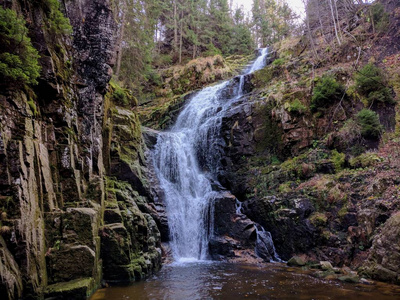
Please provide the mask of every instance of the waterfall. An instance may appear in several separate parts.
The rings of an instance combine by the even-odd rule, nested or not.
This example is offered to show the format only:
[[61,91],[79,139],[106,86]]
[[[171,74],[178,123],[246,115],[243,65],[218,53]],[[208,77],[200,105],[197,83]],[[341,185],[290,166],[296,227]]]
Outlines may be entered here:
[[246,74],[249,74],[261,69],[265,66],[267,57],[268,55],[268,48],[261,48],[263,49],[259,49],[259,55],[258,57],[252,65],[249,72]]
[[[208,258],[208,241],[211,226],[208,219],[211,204],[216,192],[212,190],[211,180],[217,171],[219,158],[216,154],[215,143],[221,124],[221,120],[231,103],[243,95],[244,91],[244,75],[241,75],[238,88],[232,96],[223,95],[231,81],[226,81],[217,85],[205,88],[194,96],[179,115],[175,124],[169,131],[163,132],[159,135],[153,154],[154,166],[162,188],[165,194],[166,209],[170,231],[171,248],[175,260],[202,260]],[[264,67],[268,51],[267,49],[260,49],[260,54],[245,74],[248,74]]]
[[266,231],[261,225],[257,224],[255,227],[257,235],[257,237],[255,249],[255,253],[260,257],[267,261],[282,262],[282,260],[281,260],[276,252],[274,244],[270,232]]

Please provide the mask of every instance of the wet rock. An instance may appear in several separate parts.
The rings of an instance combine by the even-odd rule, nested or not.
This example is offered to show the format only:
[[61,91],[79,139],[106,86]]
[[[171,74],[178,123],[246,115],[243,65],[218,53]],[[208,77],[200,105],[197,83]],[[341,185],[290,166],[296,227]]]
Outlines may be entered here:
[[214,205],[213,213],[214,225],[213,224],[214,233],[211,237],[209,247],[210,255],[215,259],[220,259],[226,256],[230,257],[234,256],[234,250],[241,249],[251,249],[253,253],[257,235],[256,233],[255,224],[244,215],[236,213],[236,206],[237,198],[228,192],[220,192],[213,201]]
[[305,266],[306,264],[306,263],[301,257],[295,256],[291,258],[287,261],[287,265],[290,266]]
[[312,248],[316,241],[314,237],[316,233],[316,229],[308,218],[314,210],[311,201],[303,196],[295,194],[286,194],[284,199],[272,196],[261,199],[251,199],[243,203],[243,213],[256,222],[263,226],[266,230],[270,232],[274,241],[276,251],[281,258],[287,260],[295,253],[304,252]]
[[145,144],[146,145],[148,149],[154,149],[155,144],[156,145],[159,132],[159,131],[146,127],[142,127],[142,132]]
[[274,261],[276,258],[275,248],[274,245],[271,234],[269,232],[263,231],[258,231],[257,233],[257,237],[255,249],[256,254],[265,261],[268,262]]

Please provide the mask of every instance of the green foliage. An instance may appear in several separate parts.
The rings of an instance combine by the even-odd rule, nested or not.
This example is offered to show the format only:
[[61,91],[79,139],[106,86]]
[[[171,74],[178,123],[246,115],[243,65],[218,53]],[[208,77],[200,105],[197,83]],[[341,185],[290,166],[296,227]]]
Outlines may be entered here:
[[38,52],[32,45],[31,41],[27,35],[28,30],[25,25],[25,21],[21,18],[12,10],[8,9],[3,9],[0,5],[0,81],[5,82],[19,82],[29,84],[37,84],[37,79],[40,74],[40,67],[38,62],[39,56]]
[[393,99],[390,93],[390,90],[387,86],[387,81],[384,77],[381,69],[370,63],[365,65],[355,77],[356,85],[357,92],[359,93],[367,99],[369,105],[375,101],[392,103]]
[[338,172],[342,170],[344,166],[345,162],[345,154],[343,153],[341,153],[336,150],[332,150],[332,162],[334,166],[336,172]]
[[275,59],[272,63],[273,65],[278,66],[283,66],[285,63],[285,59],[283,58],[277,58],[279,59]]
[[367,109],[362,109],[357,115],[357,120],[359,124],[361,127],[361,133],[363,137],[368,138],[377,138],[381,135],[383,128],[383,127],[380,123],[378,115],[374,111]]
[[159,67],[166,67],[171,65],[172,63],[172,56],[168,54],[161,54],[157,56],[156,55],[153,62],[154,66]]
[[221,52],[221,50],[216,47],[215,47],[213,43],[209,43],[207,46],[207,51],[204,52],[203,55],[205,57],[219,55],[223,54]]
[[320,109],[328,106],[332,103],[340,98],[344,92],[344,88],[341,84],[336,81],[334,77],[330,76],[324,76],[319,79],[316,85],[313,90],[313,94],[310,107],[312,111],[316,111]]
[[383,4],[381,3],[374,3],[371,7],[371,13],[375,28],[378,32],[382,32],[386,31],[389,25],[389,13],[386,12]]
[[307,107],[298,99],[296,99],[288,105],[287,110],[291,113],[297,114],[300,115],[306,112],[307,111]]
[[46,13],[47,18],[49,23],[50,30],[55,34],[71,34],[72,32],[72,26],[71,26],[68,18],[66,18],[60,10],[60,4],[58,0],[41,0],[42,2],[42,6]]
[[290,32],[293,27],[293,20],[295,19],[295,15],[288,4],[275,0],[253,0],[252,14],[253,18],[252,19],[254,26],[254,31],[256,32],[257,44],[265,45],[272,44],[289,36]]

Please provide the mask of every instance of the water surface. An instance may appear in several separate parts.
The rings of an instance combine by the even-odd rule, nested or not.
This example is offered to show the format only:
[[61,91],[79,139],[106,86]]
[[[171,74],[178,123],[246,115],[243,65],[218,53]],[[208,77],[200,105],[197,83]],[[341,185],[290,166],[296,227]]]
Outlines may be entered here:
[[189,263],[176,263],[164,266],[158,274],[147,280],[123,287],[111,287],[98,290],[90,300],[101,300],[132,299],[139,300],[156,299],[175,300],[186,299],[190,300],[205,299],[224,299],[228,300],[237,299],[294,299],[298,300],[307,299],[338,299],[354,300],[358,299],[373,300],[400,299],[400,287],[381,283],[375,283],[370,285],[360,284],[350,284],[337,281],[331,281],[315,278],[296,268],[289,268],[282,264],[245,265],[240,264],[209,262],[197,262]]

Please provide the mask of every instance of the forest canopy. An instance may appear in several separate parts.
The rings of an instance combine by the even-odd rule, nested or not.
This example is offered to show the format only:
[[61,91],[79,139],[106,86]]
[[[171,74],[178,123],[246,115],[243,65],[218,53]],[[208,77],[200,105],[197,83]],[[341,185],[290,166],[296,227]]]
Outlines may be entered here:
[[250,55],[256,47],[263,47],[289,36],[294,27],[296,16],[285,1],[271,0],[253,0],[253,14],[245,11],[243,7],[234,6],[230,0],[115,0],[116,20],[119,20],[118,56],[115,71],[116,78],[130,88],[136,87],[145,82],[157,80],[154,69],[163,68],[176,63],[183,63],[195,58],[220,54],[224,56],[235,55]]

